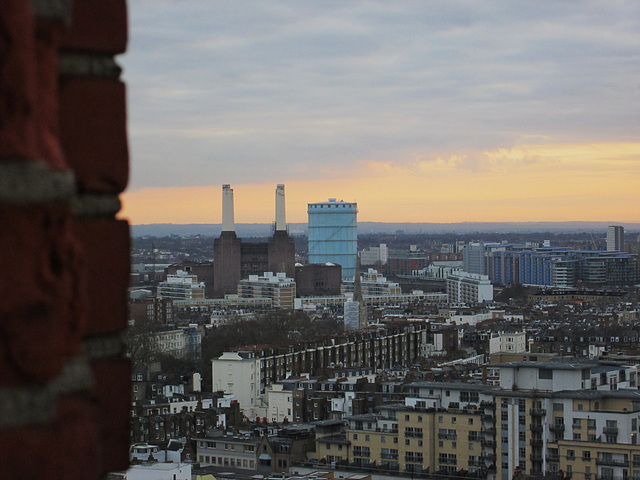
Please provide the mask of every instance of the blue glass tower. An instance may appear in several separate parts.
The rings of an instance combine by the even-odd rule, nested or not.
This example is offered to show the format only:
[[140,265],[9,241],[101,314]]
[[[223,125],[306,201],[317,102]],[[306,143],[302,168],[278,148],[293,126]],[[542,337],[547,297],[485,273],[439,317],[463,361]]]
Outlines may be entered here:
[[342,277],[346,279],[354,279],[357,256],[357,204],[329,198],[329,202],[312,203],[308,205],[308,241],[309,263],[334,263],[342,266]]

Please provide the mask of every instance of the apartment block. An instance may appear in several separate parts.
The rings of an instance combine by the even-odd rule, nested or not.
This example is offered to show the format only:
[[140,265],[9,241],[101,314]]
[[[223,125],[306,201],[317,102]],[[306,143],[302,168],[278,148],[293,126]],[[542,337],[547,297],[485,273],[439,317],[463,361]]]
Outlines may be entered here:
[[[543,362],[513,362],[495,365],[500,385],[413,381],[404,387],[408,396],[400,403],[379,406],[373,412],[348,416],[345,428],[341,430],[339,423],[331,423],[332,432],[318,437],[313,458],[318,461],[362,467],[374,467],[381,472],[427,473],[439,475],[455,475],[492,480],[509,480],[519,475],[541,477],[546,475],[583,480],[622,480],[640,477],[640,448],[638,441],[640,418],[640,393],[630,379],[635,367],[602,365],[595,362],[567,362],[556,359]],[[603,390],[594,380],[615,370],[626,379],[620,385],[627,388]]]
[[463,272],[452,273],[447,277],[446,282],[447,295],[449,304],[462,305],[475,305],[493,301],[493,287],[488,277],[489,276]]
[[249,275],[249,279],[241,280],[238,285],[238,293],[239,297],[249,299],[267,298],[270,299],[274,308],[293,309],[296,295],[296,283],[294,279],[287,277],[285,272],[274,273],[272,272],[265,272],[263,276],[255,275]]

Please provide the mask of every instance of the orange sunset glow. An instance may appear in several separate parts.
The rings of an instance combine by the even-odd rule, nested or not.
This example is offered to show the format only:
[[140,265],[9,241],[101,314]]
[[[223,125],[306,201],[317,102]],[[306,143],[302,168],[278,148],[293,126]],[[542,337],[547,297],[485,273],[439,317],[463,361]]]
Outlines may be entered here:
[[[359,221],[405,222],[520,221],[564,221],[571,220],[632,222],[639,220],[638,205],[640,178],[640,143],[614,143],[610,144],[524,145],[510,149],[454,155],[447,158],[429,158],[419,154],[409,161],[359,161],[354,168],[323,172],[323,177],[316,180],[283,179],[286,189],[287,222],[298,223],[307,221],[306,203],[322,201],[330,197],[359,202]],[[124,194],[122,216],[134,224],[165,223],[221,223],[221,184],[226,182],[224,178],[218,178],[212,185],[203,187],[147,188]],[[235,203],[235,218],[237,223],[269,223],[273,221],[275,183],[261,184],[233,184]]]

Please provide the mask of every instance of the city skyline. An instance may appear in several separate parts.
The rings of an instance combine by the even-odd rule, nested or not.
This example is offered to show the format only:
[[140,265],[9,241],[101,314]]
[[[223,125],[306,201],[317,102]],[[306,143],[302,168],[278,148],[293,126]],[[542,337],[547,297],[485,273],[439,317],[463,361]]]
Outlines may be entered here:
[[220,223],[220,184],[231,183],[236,193],[236,221],[266,223],[273,220],[272,188],[280,182],[287,186],[287,222],[305,222],[307,204],[334,197],[359,203],[359,221],[436,222],[485,221],[583,221],[638,222],[640,144],[637,140],[639,101],[637,96],[640,6],[632,2],[585,2],[577,12],[572,4],[513,2],[480,3],[458,2],[403,3],[277,2],[238,3],[164,2],[160,4],[141,1],[130,4],[130,47],[121,61],[129,92],[129,124],[132,173],[129,191],[123,195],[123,217],[134,223]]

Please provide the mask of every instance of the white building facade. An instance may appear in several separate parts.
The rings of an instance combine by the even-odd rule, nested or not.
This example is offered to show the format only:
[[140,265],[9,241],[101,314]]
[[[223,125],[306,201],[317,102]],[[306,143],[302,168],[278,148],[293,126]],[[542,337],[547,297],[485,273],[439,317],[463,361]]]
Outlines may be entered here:
[[255,357],[254,352],[226,352],[217,359],[212,359],[212,381],[213,391],[223,391],[228,394],[233,394],[237,400],[246,417],[252,419],[266,414],[265,409],[261,402],[261,364],[260,359]]
[[446,279],[447,295],[449,304],[460,305],[475,305],[493,301],[493,287],[488,277],[484,275],[461,272],[454,274],[450,274]]
[[272,272],[265,272],[263,276],[254,275],[250,275],[248,279],[240,281],[238,285],[238,295],[242,298],[266,298],[271,299],[273,308],[293,309],[295,304],[296,290],[296,281],[292,278],[286,277],[286,273],[280,272],[275,274]]

